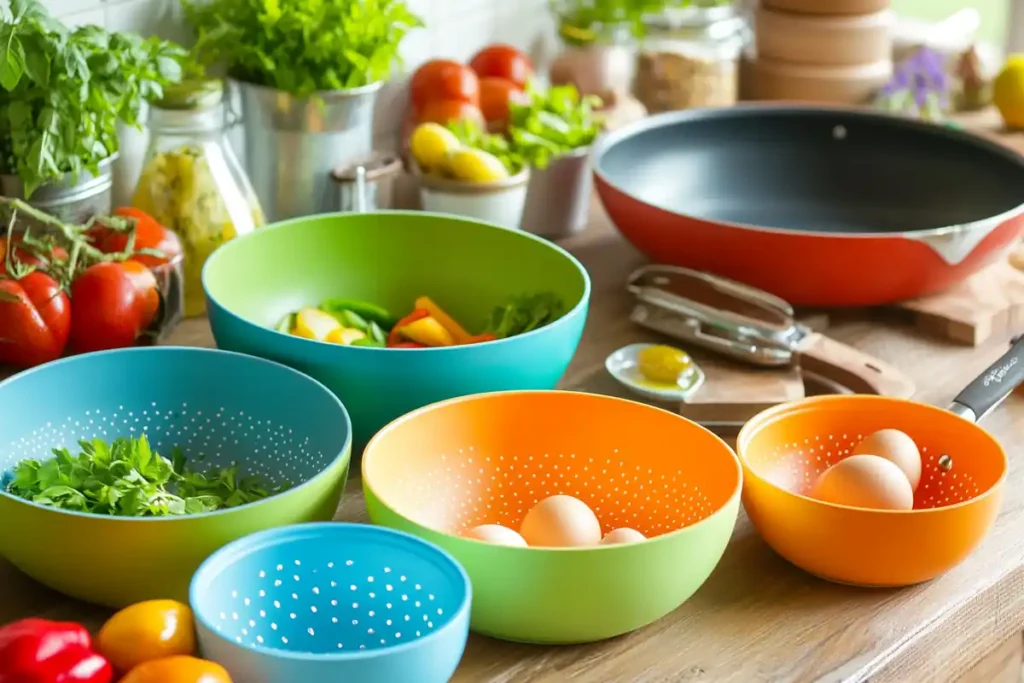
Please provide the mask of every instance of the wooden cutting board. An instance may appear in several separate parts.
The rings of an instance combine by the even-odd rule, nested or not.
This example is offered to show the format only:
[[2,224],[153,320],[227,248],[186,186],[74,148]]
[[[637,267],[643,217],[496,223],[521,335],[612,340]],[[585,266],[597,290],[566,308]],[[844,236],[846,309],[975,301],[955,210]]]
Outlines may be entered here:
[[706,374],[705,383],[695,395],[683,401],[679,408],[679,413],[686,418],[708,425],[719,423],[743,423],[762,411],[782,403],[805,397],[804,379],[799,368],[760,369],[718,358],[702,355],[694,358]]
[[901,303],[898,308],[910,313],[917,328],[931,335],[964,345],[978,346],[994,338],[1007,338],[1024,331],[1024,248],[1018,248],[1009,261],[996,264],[953,288],[942,293]]

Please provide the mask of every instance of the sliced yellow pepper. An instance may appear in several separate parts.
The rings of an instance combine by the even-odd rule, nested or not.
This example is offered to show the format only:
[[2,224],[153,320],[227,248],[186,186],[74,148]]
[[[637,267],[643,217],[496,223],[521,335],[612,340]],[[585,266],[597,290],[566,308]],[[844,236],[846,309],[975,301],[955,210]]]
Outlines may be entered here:
[[346,345],[350,345],[357,340],[365,338],[366,334],[360,330],[349,328],[338,328],[329,333],[324,341],[331,343]]
[[464,344],[470,341],[471,335],[453,318],[442,309],[432,300],[428,297],[422,296],[415,300],[414,308],[426,310],[437,322],[441,324],[450,335],[456,344]]
[[298,336],[319,341],[327,341],[329,335],[338,330],[342,329],[342,325],[332,316],[316,308],[303,308],[296,313],[295,324],[291,334]]
[[400,335],[410,340],[430,347],[451,346],[455,344],[454,339],[447,329],[432,316],[427,316],[408,323],[398,329]]

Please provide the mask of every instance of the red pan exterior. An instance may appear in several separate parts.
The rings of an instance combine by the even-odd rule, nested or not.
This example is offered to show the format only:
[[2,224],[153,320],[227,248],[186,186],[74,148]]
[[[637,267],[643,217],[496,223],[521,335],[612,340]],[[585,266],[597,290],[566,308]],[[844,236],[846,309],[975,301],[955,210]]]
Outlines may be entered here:
[[898,235],[862,236],[826,235],[772,230],[719,223],[686,216],[652,206],[625,194],[595,173],[595,183],[602,202],[616,227],[630,242],[654,262],[682,266],[723,276],[767,291],[799,306],[846,307],[884,305],[929,294],[951,287],[1001,258],[1024,232],[1024,214],[1019,213],[996,226],[961,263],[952,266],[927,244]]

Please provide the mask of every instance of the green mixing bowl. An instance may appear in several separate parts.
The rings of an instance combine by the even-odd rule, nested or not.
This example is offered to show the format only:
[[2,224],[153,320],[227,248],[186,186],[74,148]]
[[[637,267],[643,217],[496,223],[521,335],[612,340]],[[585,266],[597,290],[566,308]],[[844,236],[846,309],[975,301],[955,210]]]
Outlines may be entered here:
[[[676,609],[702,585],[721,558],[737,519],[743,475],[736,454],[719,438],[699,425],[670,412],[622,399],[574,392],[526,391],[464,397],[429,406],[398,419],[375,436],[362,455],[363,486],[371,521],[414,534],[447,550],[464,566],[473,583],[472,630],[504,640],[539,643],[578,643],[608,638],[640,628]],[[498,524],[517,530],[527,512],[539,501],[556,494],[572,495],[591,507],[605,533],[624,526],[639,531],[649,539],[638,543],[576,548],[511,547],[462,538],[466,531],[482,524]]]
[[[292,220],[250,233],[219,248],[204,265],[203,278],[212,330],[218,347],[280,361],[321,381],[340,398],[352,416],[355,449],[360,449],[379,428],[406,412],[437,401],[463,395],[501,390],[553,388],[563,375],[578,345],[587,314],[590,282],[584,267],[564,250],[535,236],[459,217],[413,212],[383,212],[363,214],[332,214]],[[380,305],[401,316],[410,311],[416,296],[429,296],[472,332],[482,329],[493,309],[518,294],[552,292],[562,298],[568,312],[556,322],[526,334],[494,342],[430,349],[394,349],[348,346],[318,342],[278,332],[274,328],[286,314],[329,298],[360,299]]]

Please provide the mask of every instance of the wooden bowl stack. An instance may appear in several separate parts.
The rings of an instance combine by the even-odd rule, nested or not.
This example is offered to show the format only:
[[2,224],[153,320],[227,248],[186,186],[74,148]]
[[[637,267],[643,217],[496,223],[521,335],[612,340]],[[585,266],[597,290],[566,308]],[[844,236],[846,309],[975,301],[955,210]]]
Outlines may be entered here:
[[852,105],[867,102],[893,75],[892,32],[893,17],[888,0],[762,0],[754,14],[755,49],[745,56],[741,75],[744,100],[780,100]]

